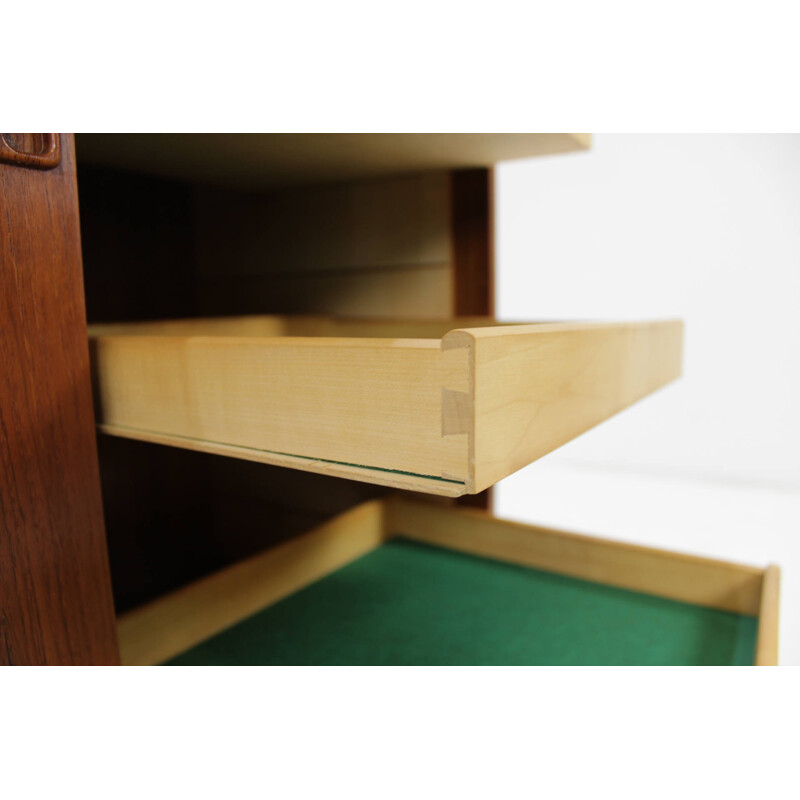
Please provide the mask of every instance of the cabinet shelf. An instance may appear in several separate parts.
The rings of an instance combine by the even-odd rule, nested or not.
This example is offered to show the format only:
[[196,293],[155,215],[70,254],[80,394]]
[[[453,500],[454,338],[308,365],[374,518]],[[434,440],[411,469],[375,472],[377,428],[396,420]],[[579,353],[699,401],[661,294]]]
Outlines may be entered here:
[[557,323],[502,325],[485,318],[424,322],[386,322],[316,318],[251,317],[102,326],[90,329],[99,429],[105,433],[445,496],[476,493],[559,446],[680,375],[683,325],[679,322],[609,324]]
[[352,133],[150,134],[77,134],[78,152],[82,162],[183,179],[257,190],[271,187],[334,181],[349,181],[429,171],[487,167],[501,161],[586,150],[591,144],[591,135],[582,133]]
[[485,513],[395,497],[363,504],[292,541],[208,577],[122,617],[118,626],[124,663],[219,664],[772,664],[776,659],[778,571],[775,567],[763,569],[502,521]]

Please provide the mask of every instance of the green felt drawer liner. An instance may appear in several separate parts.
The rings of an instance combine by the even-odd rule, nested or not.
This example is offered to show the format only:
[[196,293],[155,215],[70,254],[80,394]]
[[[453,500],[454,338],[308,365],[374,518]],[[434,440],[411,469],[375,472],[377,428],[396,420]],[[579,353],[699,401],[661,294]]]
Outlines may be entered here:
[[697,606],[397,539],[184,653],[168,663],[179,665],[746,665],[754,663],[757,618]]

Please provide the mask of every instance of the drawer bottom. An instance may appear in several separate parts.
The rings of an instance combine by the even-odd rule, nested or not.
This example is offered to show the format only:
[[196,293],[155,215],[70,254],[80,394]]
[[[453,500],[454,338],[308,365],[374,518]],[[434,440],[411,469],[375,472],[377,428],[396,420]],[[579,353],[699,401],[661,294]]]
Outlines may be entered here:
[[756,617],[702,607],[412,542],[398,538],[170,661],[177,665],[746,665],[754,662],[757,628]]

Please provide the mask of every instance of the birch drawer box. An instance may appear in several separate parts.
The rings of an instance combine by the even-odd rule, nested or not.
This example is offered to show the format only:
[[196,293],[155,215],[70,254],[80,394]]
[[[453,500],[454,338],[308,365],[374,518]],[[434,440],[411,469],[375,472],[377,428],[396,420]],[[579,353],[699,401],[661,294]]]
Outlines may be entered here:
[[486,318],[427,322],[378,322],[302,317],[247,317],[98,326],[90,330],[99,428],[105,433],[446,496],[479,492],[569,440],[680,375],[683,324],[674,321],[627,324],[499,324]]
[[237,665],[315,665],[493,664],[772,665],[777,660],[778,569],[747,566],[503,521],[481,511],[426,503],[401,496],[358,505],[306,534],[204,578],[122,616],[118,625],[123,664]]

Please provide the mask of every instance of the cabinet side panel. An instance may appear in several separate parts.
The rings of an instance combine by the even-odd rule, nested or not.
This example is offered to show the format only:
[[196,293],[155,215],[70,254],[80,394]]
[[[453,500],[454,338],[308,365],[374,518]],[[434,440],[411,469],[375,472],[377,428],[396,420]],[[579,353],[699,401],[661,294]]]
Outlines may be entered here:
[[0,664],[113,664],[119,661],[102,510],[91,394],[72,138],[62,135],[62,164],[48,171],[0,164],[0,406]]

